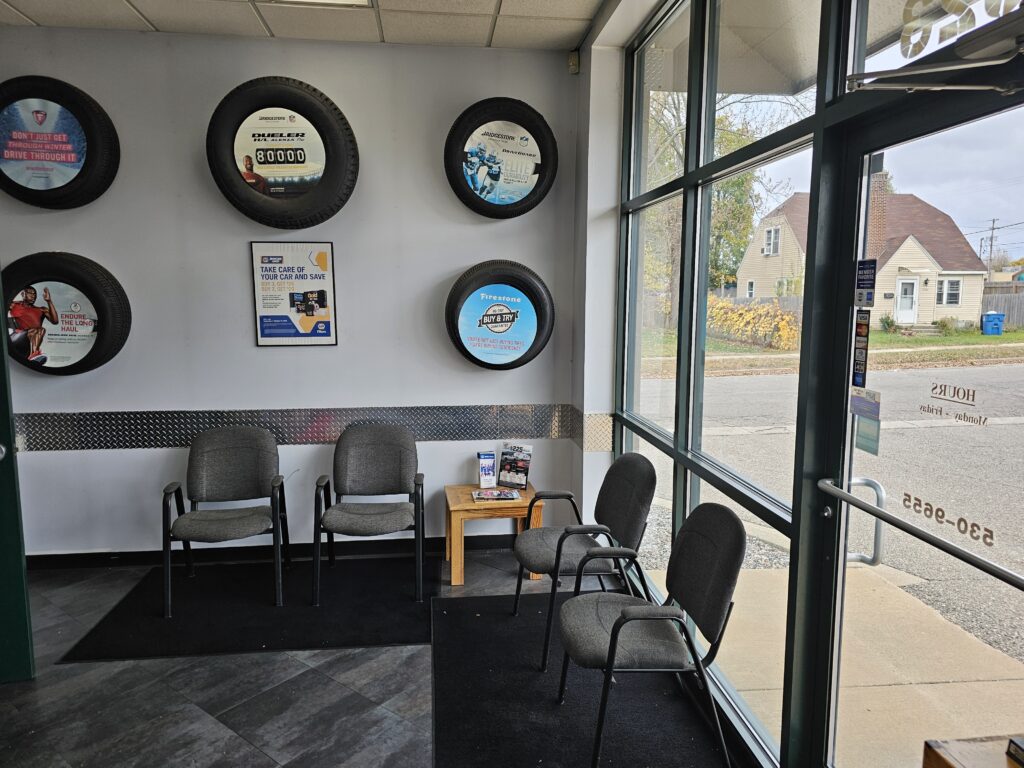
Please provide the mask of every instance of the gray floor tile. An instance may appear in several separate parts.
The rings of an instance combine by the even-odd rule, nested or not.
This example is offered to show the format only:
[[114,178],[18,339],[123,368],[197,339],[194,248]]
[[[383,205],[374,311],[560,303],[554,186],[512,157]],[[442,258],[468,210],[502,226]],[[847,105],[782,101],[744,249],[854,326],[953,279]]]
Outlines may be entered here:
[[162,677],[165,683],[210,714],[216,715],[307,670],[307,665],[285,653],[246,654],[176,659],[176,664]]
[[119,602],[130,589],[136,585],[148,569],[128,568],[105,568],[97,571],[92,577],[55,587],[46,594],[47,599],[73,617],[79,617],[102,610],[107,611]]
[[343,761],[336,764],[342,768],[364,768],[371,766],[382,768],[427,768],[432,765],[432,743],[429,736],[408,723],[400,723],[386,732],[383,737],[365,746],[353,754],[344,756]]
[[9,744],[0,745],[0,764],[6,768],[70,768],[69,764],[56,750],[52,745],[38,735],[32,734],[23,737]]
[[315,667],[320,671],[406,719],[412,720],[430,713],[432,700],[431,651],[430,646],[400,646],[382,648],[342,649],[331,658],[323,660]]

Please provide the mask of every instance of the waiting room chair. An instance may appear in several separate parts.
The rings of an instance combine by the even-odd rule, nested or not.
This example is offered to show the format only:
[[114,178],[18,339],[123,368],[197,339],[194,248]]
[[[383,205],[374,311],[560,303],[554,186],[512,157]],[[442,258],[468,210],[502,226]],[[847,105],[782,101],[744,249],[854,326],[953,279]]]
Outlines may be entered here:
[[[668,596],[663,606],[631,595],[608,593],[579,594],[587,562],[592,558],[608,558],[634,565],[642,575],[636,552],[621,548],[596,548],[585,554],[580,563],[573,597],[564,603],[560,612],[560,631],[565,650],[558,696],[559,703],[564,702],[569,659],[582,667],[605,671],[592,759],[593,768],[599,766],[603,728],[611,685],[615,672],[696,672],[701,687],[706,691],[725,766],[730,766],[723,734],[705,671],[718,652],[733,604],[732,597],[745,554],[746,538],[743,524],[732,510],[718,504],[706,503],[698,505],[687,517],[675,538],[668,565],[666,580]],[[710,644],[707,654],[700,658],[686,618],[693,622]]]
[[[586,553],[601,545],[597,537],[604,536],[612,547],[623,546],[635,551],[642,540],[657,480],[653,464],[639,453],[626,453],[614,461],[603,480],[595,505],[595,525],[585,525],[571,492],[537,492],[529,507],[524,530],[515,538],[514,553],[520,564],[512,614],[517,615],[525,571],[549,575],[552,581],[540,670],[546,671],[559,577],[576,573],[581,560]],[[541,500],[566,500],[571,504],[578,524],[573,526],[529,528],[534,502]],[[588,575],[619,575],[628,588],[629,583],[622,565],[611,560],[603,560],[588,569]]]
[[[322,534],[326,532],[329,561],[333,565],[335,561],[334,534],[363,537],[381,535],[406,530],[414,530],[415,548],[415,601],[423,601],[423,530],[424,512],[423,475],[419,473],[416,444],[411,432],[403,426],[376,424],[360,424],[347,427],[337,441],[334,457],[335,504],[330,504],[331,493],[330,476],[322,475],[317,481],[314,500],[313,569],[312,605],[319,606]],[[408,501],[392,502],[347,502],[342,500],[344,495],[373,496],[408,493]]]
[[[193,439],[189,451],[187,482],[191,511],[185,512],[181,484],[173,481],[164,488],[162,505],[163,529],[164,617],[171,618],[171,544],[180,540],[186,555],[189,577],[196,576],[190,542],[226,542],[268,533],[273,533],[275,605],[283,605],[281,563],[283,538],[285,563],[290,564],[286,503],[283,476],[279,474],[278,448],[274,435],[266,429],[249,426],[231,426],[204,431]],[[265,498],[268,503],[243,508],[199,509],[199,503],[245,501]],[[171,522],[172,499],[178,516]]]

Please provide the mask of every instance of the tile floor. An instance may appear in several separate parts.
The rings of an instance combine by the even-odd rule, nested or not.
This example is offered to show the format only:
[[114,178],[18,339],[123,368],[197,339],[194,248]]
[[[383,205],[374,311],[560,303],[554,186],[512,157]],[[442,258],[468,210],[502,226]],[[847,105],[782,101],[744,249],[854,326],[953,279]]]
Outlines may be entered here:
[[[431,647],[424,646],[343,649],[55,665],[56,661],[140,579],[146,568],[32,570],[29,576],[37,670],[35,681],[0,685],[0,764],[6,768],[208,766],[262,766],[427,768],[432,765]],[[517,564],[510,552],[467,552],[466,587],[441,586],[442,597],[514,593]],[[524,592],[548,591],[550,581],[525,581]]]

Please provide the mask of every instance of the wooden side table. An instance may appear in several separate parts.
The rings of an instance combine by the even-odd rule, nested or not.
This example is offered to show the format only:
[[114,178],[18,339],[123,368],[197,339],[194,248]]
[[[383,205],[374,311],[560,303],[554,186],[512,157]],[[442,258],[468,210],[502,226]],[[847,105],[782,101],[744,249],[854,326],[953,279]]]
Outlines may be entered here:
[[[466,520],[477,519],[515,518],[517,533],[524,529],[529,504],[535,493],[534,487],[528,484],[526,490],[520,490],[520,499],[513,500],[474,501],[471,492],[480,488],[477,484],[445,485],[446,507],[445,521],[446,527],[446,559],[451,561],[451,586],[464,585],[464,528]],[[530,522],[530,528],[542,526],[543,501],[538,501],[534,507]],[[541,579],[540,575],[530,573],[529,579]]]

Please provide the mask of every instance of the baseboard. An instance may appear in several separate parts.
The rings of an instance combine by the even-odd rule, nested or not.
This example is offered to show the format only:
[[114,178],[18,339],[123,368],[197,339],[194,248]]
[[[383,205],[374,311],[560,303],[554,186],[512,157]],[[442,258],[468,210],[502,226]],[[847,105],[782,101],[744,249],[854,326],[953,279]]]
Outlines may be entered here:
[[[158,566],[161,561],[161,550],[74,553],[29,555],[25,558],[28,570],[68,568]],[[336,542],[336,554],[343,557],[381,557],[401,555],[412,556],[412,539],[345,540]],[[272,559],[272,547],[268,544],[255,546],[234,546],[194,549],[193,553],[196,563],[217,563],[263,561]],[[514,538],[513,534],[469,536],[465,538],[465,550],[470,551],[511,549]],[[445,545],[443,537],[425,538],[424,548],[426,555],[443,555]],[[311,543],[293,543],[290,548],[291,557],[298,559],[312,558],[313,548]],[[176,563],[180,557],[180,545],[174,548]]]

